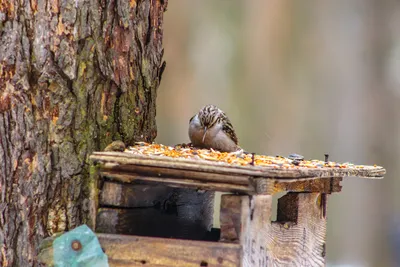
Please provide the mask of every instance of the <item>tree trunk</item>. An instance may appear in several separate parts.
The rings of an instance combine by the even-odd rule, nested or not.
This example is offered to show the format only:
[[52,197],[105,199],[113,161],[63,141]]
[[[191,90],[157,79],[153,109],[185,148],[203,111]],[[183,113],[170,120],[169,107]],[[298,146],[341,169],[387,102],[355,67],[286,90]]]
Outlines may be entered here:
[[156,137],[155,108],[157,90],[165,64],[162,61],[162,31],[163,15],[167,2],[160,0],[123,1],[115,0],[92,1],[84,0],[67,0],[59,1],[41,0],[23,1],[10,0],[0,2],[0,245],[0,266],[37,266],[36,253],[41,239],[56,232],[65,231],[87,221],[89,197],[89,156],[92,151],[104,149],[112,140],[123,140],[127,145],[136,141],[151,141]]

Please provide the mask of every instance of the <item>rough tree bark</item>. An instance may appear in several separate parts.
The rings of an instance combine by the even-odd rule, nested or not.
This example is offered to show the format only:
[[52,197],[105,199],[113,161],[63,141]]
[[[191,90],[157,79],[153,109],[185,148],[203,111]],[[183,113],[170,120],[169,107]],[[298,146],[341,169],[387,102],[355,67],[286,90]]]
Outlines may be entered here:
[[112,0],[93,1],[85,0],[34,0],[28,1],[7,0],[0,2],[0,266],[37,266],[36,255],[39,243],[42,238],[56,232],[67,230],[85,222],[88,211],[89,162],[88,157],[93,150],[101,150],[113,140],[123,140],[127,145],[140,140],[151,141],[156,137],[155,112],[155,100],[163,69],[162,29],[163,15],[167,2],[160,0],[132,0],[128,1]]

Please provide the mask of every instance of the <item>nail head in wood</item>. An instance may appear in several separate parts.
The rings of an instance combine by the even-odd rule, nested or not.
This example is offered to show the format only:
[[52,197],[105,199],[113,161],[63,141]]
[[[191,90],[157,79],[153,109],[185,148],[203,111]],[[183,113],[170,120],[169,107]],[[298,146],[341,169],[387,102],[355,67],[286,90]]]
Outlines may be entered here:
[[329,154],[324,154],[325,158],[325,163],[328,163],[329,158]]
[[249,163],[253,166],[254,166],[255,160],[255,153],[251,153],[252,157],[251,158],[251,163]]
[[73,240],[71,243],[71,248],[75,251],[80,251],[82,249],[82,245],[80,241],[78,240]]

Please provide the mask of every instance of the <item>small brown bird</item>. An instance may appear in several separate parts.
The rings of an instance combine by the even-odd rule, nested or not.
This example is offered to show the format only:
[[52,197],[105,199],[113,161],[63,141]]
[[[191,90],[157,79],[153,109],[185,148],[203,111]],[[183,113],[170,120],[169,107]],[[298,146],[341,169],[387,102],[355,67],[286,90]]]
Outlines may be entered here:
[[238,146],[238,139],[235,133],[232,125],[229,119],[224,112],[214,105],[206,105],[195,115],[189,120],[189,137],[194,147],[213,149],[223,152],[235,152],[242,149]]

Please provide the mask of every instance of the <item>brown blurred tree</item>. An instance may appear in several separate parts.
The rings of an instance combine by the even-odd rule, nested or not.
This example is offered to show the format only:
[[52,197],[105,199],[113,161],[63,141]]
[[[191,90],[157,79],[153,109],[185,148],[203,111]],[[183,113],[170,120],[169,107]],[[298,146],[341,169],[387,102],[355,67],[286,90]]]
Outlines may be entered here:
[[39,243],[42,238],[56,232],[68,230],[88,220],[86,215],[91,207],[89,199],[89,156],[92,151],[102,149],[113,140],[122,140],[128,144],[138,140],[151,141],[156,137],[155,112],[155,100],[163,69],[162,26],[166,1],[160,0],[122,1],[114,0],[92,1],[85,0],[43,1],[10,1],[0,1],[0,266],[37,266],[36,255]]

